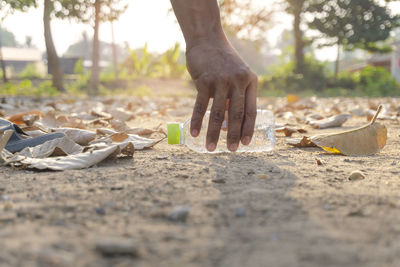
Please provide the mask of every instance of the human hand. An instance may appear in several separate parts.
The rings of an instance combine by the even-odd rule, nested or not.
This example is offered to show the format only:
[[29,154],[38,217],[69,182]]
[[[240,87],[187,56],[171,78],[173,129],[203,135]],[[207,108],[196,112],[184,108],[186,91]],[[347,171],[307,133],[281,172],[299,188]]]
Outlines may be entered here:
[[206,140],[206,146],[208,151],[214,151],[217,145],[221,128],[225,115],[225,109],[228,98],[229,99],[227,144],[229,151],[236,151],[240,141],[244,145],[248,145],[251,141],[253,135],[255,122],[257,111],[256,106],[257,84],[257,76],[251,71],[232,47],[227,43],[205,41],[194,46],[190,47],[186,53],[188,70],[192,77],[198,91],[191,121],[191,136],[196,137],[199,135],[204,114],[207,110],[209,99],[214,97],[211,112]]

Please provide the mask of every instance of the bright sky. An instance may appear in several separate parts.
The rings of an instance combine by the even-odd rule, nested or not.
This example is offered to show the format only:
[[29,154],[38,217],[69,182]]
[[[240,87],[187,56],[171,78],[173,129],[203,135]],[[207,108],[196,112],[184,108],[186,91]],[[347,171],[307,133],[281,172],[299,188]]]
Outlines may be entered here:
[[[119,21],[115,23],[115,36],[117,44],[127,41],[132,48],[141,47],[147,42],[150,50],[160,52],[164,51],[169,48],[177,41],[181,43],[184,48],[184,40],[178,24],[172,12],[168,13],[168,11],[171,7],[170,1],[166,0],[131,0],[127,11],[121,16]],[[45,50],[43,35],[42,11],[43,7],[37,9],[33,9],[26,13],[17,12],[13,15],[8,16],[2,25],[15,34],[19,42],[24,42],[26,36],[32,36],[34,44],[43,51]],[[59,54],[61,55],[65,52],[69,45],[79,40],[83,31],[87,31],[90,37],[94,31],[90,26],[67,21],[53,20],[52,27],[53,37]],[[274,44],[278,38],[281,31],[285,28],[290,28],[291,18],[282,14],[278,21],[278,26],[268,33],[268,39]],[[323,60],[331,60],[335,58],[335,48],[329,48],[317,52],[317,57]],[[111,28],[109,24],[102,24],[100,30],[100,39],[107,42],[111,42]],[[400,3],[397,3],[392,6],[392,11],[397,10],[397,14],[400,9]],[[264,4],[266,0],[254,0]]]
[[[122,43],[126,41],[133,47],[138,47],[142,46],[147,42],[151,50],[156,51],[163,51],[170,47],[177,41],[184,44],[184,40],[173,13],[167,14],[171,6],[170,2],[166,0],[161,1],[159,0],[131,0],[128,10],[121,16],[119,21],[114,24],[116,43]],[[4,27],[13,32],[16,36],[19,42],[24,42],[26,36],[32,36],[34,44],[43,51],[45,50],[42,19],[43,13],[42,6],[37,9],[33,9],[26,13],[18,12],[6,18],[4,22]],[[90,26],[64,20],[52,20],[52,26],[53,38],[59,53],[63,54],[70,44],[74,43],[80,39],[83,31],[87,31],[89,36],[93,35],[93,30]],[[100,40],[111,42],[111,29],[110,24],[106,23],[101,25],[100,32]]]

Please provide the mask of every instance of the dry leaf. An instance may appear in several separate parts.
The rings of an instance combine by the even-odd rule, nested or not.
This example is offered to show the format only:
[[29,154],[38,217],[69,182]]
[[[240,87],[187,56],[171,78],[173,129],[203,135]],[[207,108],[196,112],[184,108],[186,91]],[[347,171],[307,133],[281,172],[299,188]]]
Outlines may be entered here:
[[137,150],[142,150],[146,148],[149,148],[153,146],[163,140],[164,139],[151,139],[132,134],[118,133],[117,133],[110,136],[105,137],[95,140],[90,143],[92,145],[100,143],[110,144],[115,143],[121,142],[125,143],[129,142],[133,144],[136,151]]
[[11,165],[17,166],[21,165],[27,168],[42,170],[53,170],[60,171],[65,170],[82,169],[91,167],[99,163],[109,157],[117,154],[121,151],[119,145],[114,145],[98,150],[61,157],[46,158],[42,159],[32,158],[28,158],[21,156],[14,156],[11,154],[3,151],[1,155],[6,162]]
[[113,128],[114,129],[118,132],[124,132],[129,130],[130,129],[126,124],[125,122],[119,120],[113,119],[114,120],[110,120],[110,123]]
[[387,130],[385,126],[376,122],[377,117],[382,109],[380,105],[374,117],[369,124],[353,130],[330,134],[317,135],[310,138],[310,140],[318,146],[329,152],[336,154],[340,154],[352,156],[363,156],[374,154],[385,146],[387,137]]
[[13,130],[6,130],[5,132],[0,135],[0,154],[3,149],[4,149],[8,142],[11,137],[12,133],[13,135]]
[[284,133],[286,137],[291,137],[293,133],[297,133],[295,132],[302,133],[307,133],[307,131],[303,129],[299,128],[295,128],[286,126],[284,127],[282,127],[276,128],[276,132],[282,132]]
[[69,128],[56,128],[52,129],[52,132],[59,132],[63,133],[72,140],[76,143],[83,146],[87,145],[96,138],[96,133],[91,131],[81,129]]
[[114,134],[108,137],[110,138],[112,142],[122,142],[126,140],[129,136],[128,134],[124,133],[118,133]]
[[83,148],[67,137],[62,137],[64,138],[59,138],[48,141],[40,145],[33,147],[28,147],[15,154],[21,156],[33,158],[44,158],[54,156],[62,156],[76,154],[82,152]]
[[287,103],[291,104],[294,103],[298,102],[300,100],[300,96],[299,98],[298,96],[293,94],[290,94],[286,96]]
[[100,129],[96,129],[96,134],[99,135],[111,135],[117,133],[116,131],[110,129],[102,128],[98,128]]
[[126,109],[120,108],[116,108],[108,110],[108,114],[109,112],[113,117],[115,119],[123,121],[128,121],[134,118],[134,116],[131,112],[124,110]]
[[286,143],[292,146],[301,148],[304,147],[316,147],[317,145],[312,142],[309,137],[304,136],[301,138],[294,138],[288,139],[287,138]]
[[349,114],[338,114],[340,115],[333,116],[326,119],[318,120],[314,121],[310,121],[309,123],[313,128],[320,129],[330,128],[337,127],[341,127],[343,123],[347,121],[352,116]]
[[15,114],[9,117],[8,120],[13,123],[19,125],[21,125],[25,123],[24,121],[24,117],[28,118],[29,115],[36,115],[40,117],[43,117],[43,113],[37,110],[33,110],[31,111]]

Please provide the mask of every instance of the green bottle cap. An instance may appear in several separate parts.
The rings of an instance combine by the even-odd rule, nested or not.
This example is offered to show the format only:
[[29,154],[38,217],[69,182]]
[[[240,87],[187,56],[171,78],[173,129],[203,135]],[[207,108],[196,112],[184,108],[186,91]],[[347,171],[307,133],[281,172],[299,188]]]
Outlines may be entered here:
[[180,144],[181,138],[180,128],[180,124],[178,123],[168,123],[167,126],[168,144]]

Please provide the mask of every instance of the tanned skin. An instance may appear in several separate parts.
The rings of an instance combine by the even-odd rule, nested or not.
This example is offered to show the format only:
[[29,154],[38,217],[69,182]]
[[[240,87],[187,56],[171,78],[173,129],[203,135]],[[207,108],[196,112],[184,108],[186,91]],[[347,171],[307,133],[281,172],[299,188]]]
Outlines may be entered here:
[[187,67],[198,92],[191,120],[191,135],[196,138],[200,132],[203,117],[211,97],[213,101],[206,140],[206,146],[209,151],[215,151],[225,113],[225,108],[229,98],[227,146],[230,151],[236,151],[240,142],[244,145],[248,145],[253,135],[256,116],[257,77],[248,67],[231,45],[225,35],[221,24],[219,8],[216,0],[170,0],[186,41],[186,49]]

